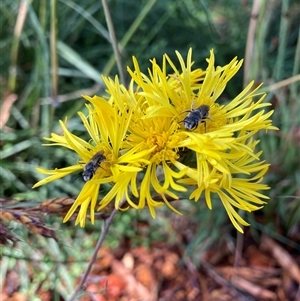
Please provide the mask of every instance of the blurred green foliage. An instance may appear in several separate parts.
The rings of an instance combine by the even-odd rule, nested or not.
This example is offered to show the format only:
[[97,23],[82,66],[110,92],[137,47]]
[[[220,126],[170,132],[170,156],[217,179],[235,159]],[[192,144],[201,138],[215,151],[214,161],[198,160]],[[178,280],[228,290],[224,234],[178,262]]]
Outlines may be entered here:
[[[34,170],[38,165],[47,168],[63,167],[74,164],[78,160],[77,156],[58,147],[42,147],[43,137],[48,137],[51,132],[62,133],[57,120],[68,117],[70,130],[84,137],[85,133],[76,111],[84,109],[84,100],[75,92],[86,89],[93,94],[104,95],[101,78],[101,74],[113,77],[118,73],[109,39],[101,1],[90,0],[58,1],[55,16],[51,15],[52,4],[57,1],[17,1],[3,0],[0,7],[0,47],[1,51],[0,68],[2,111],[10,95],[16,94],[17,98],[8,113],[7,121],[1,132],[0,197],[20,199],[20,205],[33,206],[47,198],[68,195],[77,195],[83,185],[82,180],[68,177],[32,191],[31,186],[43,177]],[[271,186],[269,204],[257,215],[262,224],[253,223],[253,227],[261,231],[275,234],[279,227],[287,237],[299,229],[300,215],[300,159],[299,155],[300,139],[300,93],[299,80],[274,88],[278,82],[300,74],[300,4],[298,0],[283,1],[264,1],[258,17],[255,39],[251,41],[253,46],[252,59],[246,74],[258,83],[263,82],[265,91],[269,92],[266,100],[271,102],[274,110],[273,123],[279,127],[280,131],[260,134],[261,146],[264,151],[263,157],[272,165],[265,180]],[[158,0],[127,1],[122,0],[111,0],[109,5],[120,47],[124,66],[132,66],[132,55],[136,56],[144,73],[149,65],[149,59],[156,58],[159,63],[165,52],[176,62],[175,49],[184,55],[191,46],[196,67],[205,67],[210,48],[214,48],[217,65],[227,64],[233,57],[244,58],[247,46],[246,42],[249,35],[249,25],[253,1],[191,0],[184,1]],[[172,240],[177,236],[166,217],[172,214],[163,209],[155,222],[149,216],[148,212],[130,212],[117,216],[115,225],[107,241],[115,248],[125,235],[137,243],[150,244],[154,239]],[[214,210],[208,210],[203,202],[194,203],[189,200],[179,208],[191,216],[191,220],[197,228],[186,251],[193,254],[203,242],[205,247],[218,242],[221,236],[225,239],[235,239],[231,234],[232,227],[220,202],[214,199]],[[48,222],[59,229],[59,234],[67,240],[63,245],[41,238],[35,243],[43,246],[45,262],[39,265],[41,280],[36,280],[36,285],[46,278],[50,270],[53,277],[65,272],[61,264],[59,268],[47,263],[47,258],[69,258],[74,251],[70,246],[81,246],[81,241],[88,245],[81,258],[88,258],[93,245],[92,239],[97,239],[101,222],[85,230],[60,225],[61,219],[47,218]],[[56,96],[51,75],[51,61],[55,53],[50,51],[51,25],[57,19],[57,31],[58,83]],[[243,71],[230,82],[220,101],[227,101],[239,93],[243,86]],[[19,27],[20,36],[16,35],[16,22],[24,10],[24,3],[28,3],[24,24]],[[70,293],[73,279],[68,271],[66,280],[68,288],[60,294],[65,296]],[[140,234],[137,224],[141,221],[148,223],[149,227],[146,234]],[[25,246],[22,250],[22,256],[29,257],[36,251],[35,246],[29,249]],[[31,238],[25,233],[16,229],[16,233],[26,241]],[[25,289],[29,284],[24,281],[23,285]],[[78,261],[78,254],[73,254]]]

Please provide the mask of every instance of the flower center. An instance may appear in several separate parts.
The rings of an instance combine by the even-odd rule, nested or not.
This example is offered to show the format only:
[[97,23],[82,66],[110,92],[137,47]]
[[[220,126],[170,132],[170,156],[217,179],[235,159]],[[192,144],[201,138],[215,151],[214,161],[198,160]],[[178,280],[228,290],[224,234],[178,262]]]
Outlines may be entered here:
[[146,135],[146,142],[147,148],[151,148],[154,146],[156,146],[155,150],[152,152],[151,156],[150,161],[157,164],[161,163],[163,161],[173,161],[179,158],[178,152],[178,148],[177,146],[181,140],[179,134],[174,134],[170,135],[170,133],[165,131],[158,131],[152,128]]

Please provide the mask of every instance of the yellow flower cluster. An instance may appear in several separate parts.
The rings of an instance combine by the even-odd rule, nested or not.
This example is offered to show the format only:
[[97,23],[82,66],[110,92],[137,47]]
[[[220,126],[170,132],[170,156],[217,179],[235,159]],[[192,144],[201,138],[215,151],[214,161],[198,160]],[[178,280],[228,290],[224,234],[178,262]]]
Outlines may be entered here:
[[[137,60],[133,58],[133,70],[127,68],[132,80],[128,89],[119,83],[118,79],[103,78],[110,96],[108,100],[98,96],[84,98],[89,102],[86,106],[89,112],[86,117],[82,112],[78,113],[91,139],[87,142],[72,134],[66,127],[66,122],[60,121],[64,136],[53,134],[47,140],[54,145],[60,145],[75,151],[82,161],[70,167],[52,170],[38,168],[38,172],[50,175],[33,186],[37,187],[83,169],[83,178],[86,182],[64,221],[69,220],[79,206],[76,222],[84,226],[88,209],[90,209],[91,222],[94,222],[94,211],[102,209],[114,200],[115,208],[120,209],[120,203],[126,198],[128,208],[142,209],[147,206],[155,218],[155,209],[165,203],[172,210],[179,213],[172,205],[170,201],[179,199],[183,192],[190,191],[189,198],[198,201],[203,193],[208,207],[212,208],[211,194],[218,195],[236,229],[243,232],[241,225],[249,225],[246,221],[240,217],[235,208],[250,212],[261,208],[268,197],[258,192],[269,188],[260,182],[270,166],[260,159],[261,151],[256,152],[255,147],[260,142],[253,137],[260,130],[276,129],[269,118],[274,111],[265,112],[264,108],[271,104],[263,102],[266,95],[258,92],[259,87],[253,88],[253,81],[238,95],[225,106],[216,102],[224,90],[228,81],[238,72],[243,62],[235,58],[227,65],[215,68],[214,51],[210,51],[207,70],[192,69],[192,50],[190,49],[185,62],[180,54],[176,52],[181,67],[179,71],[169,57],[165,53],[161,68],[153,59],[147,75],[141,72]],[[112,185],[107,194],[98,199],[100,187],[104,184]]]

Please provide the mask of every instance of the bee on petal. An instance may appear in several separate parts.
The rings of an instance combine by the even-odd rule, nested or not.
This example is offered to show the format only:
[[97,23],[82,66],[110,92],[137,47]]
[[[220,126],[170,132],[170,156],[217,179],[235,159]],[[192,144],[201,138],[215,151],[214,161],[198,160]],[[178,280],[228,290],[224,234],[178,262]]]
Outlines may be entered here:
[[102,162],[107,159],[106,158],[104,155],[104,151],[100,151],[96,153],[84,167],[84,170],[82,174],[83,180],[87,182],[87,181],[91,180],[94,175],[100,166],[101,162]]
[[183,112],[189,112],[182,122],[184,123],[184,125],[185,129],[190,130],[194,130],[198,127],[199,123],[204,123],[205,129],[206,132],[206,121],[207,119],[212,120],[209,116],[209,112],[210,108],[208,105],[202,105],[195,109],[194,110],[193,105],[191,109]]

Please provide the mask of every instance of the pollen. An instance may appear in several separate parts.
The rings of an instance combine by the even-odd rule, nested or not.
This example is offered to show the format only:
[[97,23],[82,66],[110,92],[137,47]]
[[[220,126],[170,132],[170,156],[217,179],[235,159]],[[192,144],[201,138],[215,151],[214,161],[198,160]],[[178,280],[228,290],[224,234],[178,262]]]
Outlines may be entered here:
[[159,164],[163,161],[171,161],[176,160],[180,156],[177,154],[176,141],[179,141],[179,139],[174,139],[174,137],[168,133],[164,131],[160,132],[156,130],[152,129],[151,128],[149,132],[146,136],[146,146],[147,148],[151,148],[154,146],[156,146],[155,150],[152,152],[150,160],[153,163]]

